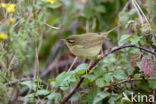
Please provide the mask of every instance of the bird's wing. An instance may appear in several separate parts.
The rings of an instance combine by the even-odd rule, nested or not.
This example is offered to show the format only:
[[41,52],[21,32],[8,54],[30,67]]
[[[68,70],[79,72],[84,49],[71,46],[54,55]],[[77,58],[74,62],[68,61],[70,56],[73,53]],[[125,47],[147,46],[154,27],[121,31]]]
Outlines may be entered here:
[[[103,38],[99,35],[97,35],[96,33],[93,33],[85,35],[82,37],[84,38],[78,41],[82,41],[77,43],[81,43],[78,45],[81,45],[85,47],[83,48],[87,48],[95,46],[95,45],[102,44],[102,40]],[[84,46],[84,44],[85,44],[85,45]]]

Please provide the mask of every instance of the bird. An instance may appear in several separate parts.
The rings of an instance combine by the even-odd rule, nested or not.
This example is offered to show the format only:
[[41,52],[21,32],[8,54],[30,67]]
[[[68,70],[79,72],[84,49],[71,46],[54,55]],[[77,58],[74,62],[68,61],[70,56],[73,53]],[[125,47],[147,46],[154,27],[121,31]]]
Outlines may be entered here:
[[[72,53],[76,56],[80,58],[91,59],[89,60],[94,60],[98,59],[99,56],[100,57],[100,55],[98,56],[98,55],[100,52],[100,51],[102,48],[103,41],[104,41],[109,33],[116,29],[116,27],[106,32],[98,33],[86,33],[79,35],[72,35],[64,39],[62,39],[65,43],[71,52]],[[101,54],[101,58],[103,54],[103,50],[101,53]]]
[[[103,57],[104,56],[102,48],[103,41],[104,41],[109,33],[116,29],[116,27],[106,32],[98,33],[86,33],[79,35],[72,35],[66,38],[67,39],[61,39],[64,41],[71,52],[72,53],[76,56],[80,58],[90,59],[91,60],[95,60]],[[91,66],[92,62],[93,61],[91,61],[88,66],[86,70],[86,75],[89,70]],[[101,53],[102,54],[98,55],[100,52],[101,49]]]

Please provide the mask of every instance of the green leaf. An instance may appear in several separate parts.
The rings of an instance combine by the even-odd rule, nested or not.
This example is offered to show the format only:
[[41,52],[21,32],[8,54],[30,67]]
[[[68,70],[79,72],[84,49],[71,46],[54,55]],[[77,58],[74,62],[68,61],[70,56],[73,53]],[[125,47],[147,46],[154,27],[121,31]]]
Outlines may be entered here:
[[91,80],[89,81],[93,81],[97,78],[96,77],[95,75],[88,74],[84,76],[86,77],[84,78]]
[[116,98],[115,97],[111,97],[108,102],[110,103],[108,104],[115,104]]
[[119,99],[123,96],[119,94],[113,94],[115,95],[111,95],[111,97],[108,101],[109,104],[116,104],[117,103],[118,104],[117,101]]
[[140,42],[141,37],[136,35],[134,36],[135,35],[124,34],[126,35],[122,35],[119,41],[119,45],[121,46],[122,45],[128,40],[130,40],[131,44],[138,44],[139,40]]
[[98,66],[99,67],[97,67],[94,69],[93,70],[95,76],[97,77],[102,76],[105,72],[102,68]]
[[107,73],[105,74],[104,75],[104,79],[106,82],[110,82],[112,78],[113,73],[112,75],[112,73]]
[[98,103],[107,97],[110,96],[110,93],[104,91],[102,92],[97,93],[94,99],[93,104],[97,104]]
[[[59,86],[64,86],[69,84],[65,84],[67,80],[67,77],[69,77],[70,76],[70,73],[67,72],[64,72],[60,74],[56,77],[55,88],[58,88]],[[65,84],[65,85],[64,84]]]
[[128,78],[126,74],[125,75],[124,71],[119,69],[120,70],[116,70],[113,74],[114,77],[119,80],[126,79]]
[[140,44],[143,45],[145,45],[147,42],[145,37],[142,37],[140,40]]
[[132,36],[134,37],[130,39],[132,45],[133,44],[138,44],[139,40],[140,42],[141,37],[134,35],[136,36]]
[[105,6],[101,5],[97,5],[99,6],[95,6],[94,9],[96,11],[100,13],[105,13],[106,11]]
[[[103,59],[103,63],[102,63],[104,67],[110,67],[108,68],[114,67],[114,63],[116,62],[116,58],[114,54],[109,54],[111,55],[107,56]],[[100,70],[101,70],[101,69],[100,68]],[[102,74],[103,74],[103,73],[102,72]]]
[[89,19],[90,18],[94,16],[93,13],[92,8],[88,7],[87,6],[84,10],[84,13],[85,17]]
[[125,12],[120,12],[119,17],[121,22],[125,22],[129,20],[129,14]]
[[120,41],[128,40],[132,38],[132,35],[126,34],[124,35],[122,35]]
[[99,87],[104,87],[106,83],[103,78],[100,78],[96,80],[96,85]]
[[156,87],[156,80],[152,80],[148,82],[150,83],[149,84],[150,88],[155,89]]
[[34,93],[30,93],[32,94],[28,94],[24,97],[27,98],[33,98],[34,97]]
[[49,91],[47,90],[41,89],[43,90],[38,90],[36,94],[37,95],[45,95],[49,94]]
[[88,66],[87,64],[81,64],[71,73],[76,74],[84,74],[85,73]]
[[129,53],[135,53],[140,52],[140,50],[136,48],[129,48]]
[[93,104],[94,99],[96,94],[97,94],[97,91],[99,91],[99,88],[95,87],[97,88],[94,88],[87,90],[88,92],[82,96],[84,97],[81,98],[81,102],[78,104]]
[[129,63],[127,64],[126,65],[124,69],[126,69],[128,74],[129,75],[133,75],[133,74],[135,70]]
[[136,13],[136,9],[132,9],[127,13],[130,15],[134,15]]
[[130,20],[125,24],[125,28],[129,28],[130,25],[136,23],[134,20]]
[[51,94],[46,97],[50,100],[53,100],[54,99],[59,101],[62,100],[62,97],[60,93],[52,92]]
[[149,78],[155,79],[155,80],[149,80],[149,84],[150,88],[155,89],[156,87],[156,78],[156,74],[154,74]]
[[56,80],[55,79],[52,79],[48,80],[52,86],[55,86]]
[[33,90],[35,90],[37,86],[35,83],[36,82],[30,81],[25,81],[20,83],[23,85],[24,85]]
[[124,44],[126,40],[130,40],[132,37],[133,39],[132,35],[126,34],[124,36],[123,34],[120,38],[119,42],[119,46],[123,45]]
[[56,86],[53,87],[58,88],[59,87],[63,90],[67,90],[69,86],[69,84],[75,82],[76,80],[75,76],[70,72],[62,72],[61,74],[56,77],[56,80],[54,84],[54,82],[52,83]]
[[142,76],[142,74],[138,73],[139,74],[135,74],[134,77],[135,78],[141,78]]

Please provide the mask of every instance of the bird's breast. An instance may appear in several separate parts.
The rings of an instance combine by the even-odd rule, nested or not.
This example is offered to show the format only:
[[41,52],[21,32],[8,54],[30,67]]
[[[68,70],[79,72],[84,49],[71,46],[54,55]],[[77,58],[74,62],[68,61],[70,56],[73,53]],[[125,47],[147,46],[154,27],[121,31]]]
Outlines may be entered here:
[[73,46],[71,49],[70,49],[73,54],[78,57],[83,58],[91,59],[97,56],[100,51],[102,47],[102,44],[98,44],[100,45],[96,45],[91,47],[86,48],[82,46],[78,45]]

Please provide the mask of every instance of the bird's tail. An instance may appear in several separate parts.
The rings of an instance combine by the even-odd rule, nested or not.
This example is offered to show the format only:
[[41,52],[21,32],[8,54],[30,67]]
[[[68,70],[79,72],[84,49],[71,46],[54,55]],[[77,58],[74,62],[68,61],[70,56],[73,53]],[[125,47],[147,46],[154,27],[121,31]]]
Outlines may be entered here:
[[110,32],[114,31],[117,27],[118,26],[115,27],[110,30],[106,32],[101,33],[100,35],[102,35],[105,39],[107,37]]

